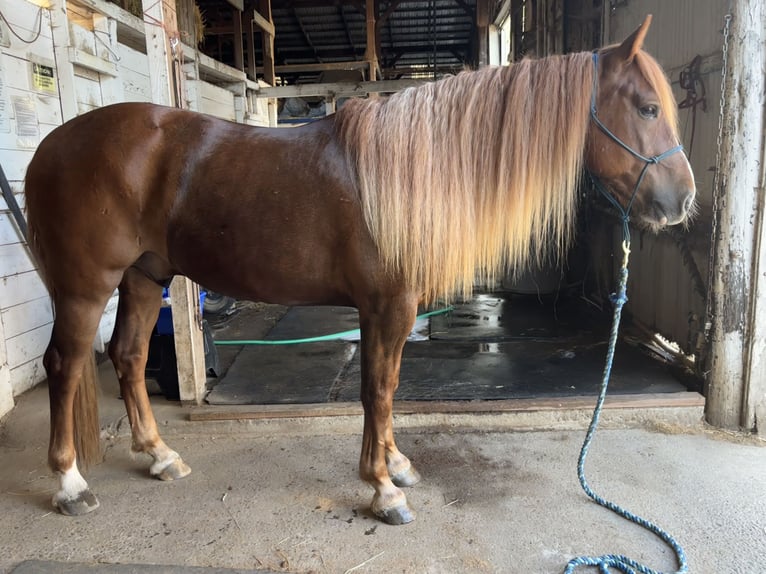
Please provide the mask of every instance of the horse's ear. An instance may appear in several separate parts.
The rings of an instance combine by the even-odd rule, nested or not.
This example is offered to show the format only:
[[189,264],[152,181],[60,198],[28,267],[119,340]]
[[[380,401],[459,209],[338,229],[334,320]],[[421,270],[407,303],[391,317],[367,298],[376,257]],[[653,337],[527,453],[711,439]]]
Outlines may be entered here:
[[648,14],[645,18],[644,22],[627,38],[622,43],[617,49],[616,52],[621,56],[624,61],[628,62],[632,61],[635,56],[642,47],[646,35],[650,26],[652,18],[652,14]]

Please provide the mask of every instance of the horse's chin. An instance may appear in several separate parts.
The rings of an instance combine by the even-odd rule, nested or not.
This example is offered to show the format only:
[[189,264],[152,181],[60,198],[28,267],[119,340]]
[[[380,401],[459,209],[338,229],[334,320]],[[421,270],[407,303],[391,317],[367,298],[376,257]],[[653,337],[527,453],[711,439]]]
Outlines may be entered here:
[[657,233],[669,227],[680,225],[686,228],[693,214],[689,211],[684,211],[678,214],[669,215],[657,208],[653,208],[646,212],[640,214],[635,220],[639,227],[645,230]]

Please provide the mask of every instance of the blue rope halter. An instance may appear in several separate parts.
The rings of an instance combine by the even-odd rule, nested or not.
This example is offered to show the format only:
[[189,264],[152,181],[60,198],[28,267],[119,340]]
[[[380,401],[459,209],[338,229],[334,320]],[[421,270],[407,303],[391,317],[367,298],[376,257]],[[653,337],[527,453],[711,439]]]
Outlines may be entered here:
[[[578,461],[578,477],[583,490],[593,501],[632,522],[650,531],[659,537],[675,551],[679,568],[675,574],[686,574],[688,570],[686,555],[680,544],[668,533],[658,526],[628,511],[596,494],[590,487],[586,479],[584,469],[587,453],[598,425],[603,404],[606,396],[614,355],[622,309],[627,300],[628,261],[630,252],[629,214],[636,195],[648,167],[683,149],[680,144],[657,156],[647,157],[634,150],[609,130],[598,118],[596,104],[596,94],[598,86],[598,53],[593,53],[594,74],[590,116],[600,130],[627,151],[645,163],[626,208],[622,206],[596,177],[592,176],[596,187],[620,213],[623,225],[623,259],[617,292],[610,297],[615,306],[600,394],[597,400],[592,419],[584,440]],[[576,557],[567,564],[564,574],[571,574],[579,566],[597,566],[602,574],[609,574],[610,568],[614,568],[626,574],[663,574],[625,556],[609,554],[596,557]]]
[[596,101],[598,89],[598,52],[593,52],[592,59],[594,68],[590,110],[591,119],[602,132],[621,147],[639,160],[645,163],[635,185],[627,206],[623,208],[615,197],[609,192],[604,184],[593,173],[589,174],[594,186],[615,208],[621,216],[623,227],[624,238],[629,242],[629,215],[639,188],[649,167],[656,164],[674,154],[683,151],[683,145],[677,145],[656,156],[648,157],[635,150],[617,136],[602,122],[598,116]]

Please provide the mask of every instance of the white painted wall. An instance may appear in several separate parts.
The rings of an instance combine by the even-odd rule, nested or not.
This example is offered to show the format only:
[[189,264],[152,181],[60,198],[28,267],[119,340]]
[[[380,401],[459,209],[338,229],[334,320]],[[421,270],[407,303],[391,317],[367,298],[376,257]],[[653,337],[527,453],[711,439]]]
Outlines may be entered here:
[[[0,0],[0,9],[18,35],[25,39],[31,39],[36,35],[38,18],[42,17],[39,36],[32,44],[26,44],[13,35],[4,24],[0,44],[0,154],[1,163],[19,204],[24,208],[23,181],[26,168],[40,139],[61,123],[61,116],[57,93],[48,93],[35,89],[31,69],[32,61],[53,66],[53,45],[51,35],[49,11],[23,0]],[[0,416],[13,406],[13,397],[30,388],[44,377],[40,358],[51,332],[52,310],[46,290],[39,278],[25,245],[17,230],[4,199],[0,202]],[[14,107],[25,103],[33,121],[20,124]],[[24,127],[37,131],[37,135],[23,135]]]

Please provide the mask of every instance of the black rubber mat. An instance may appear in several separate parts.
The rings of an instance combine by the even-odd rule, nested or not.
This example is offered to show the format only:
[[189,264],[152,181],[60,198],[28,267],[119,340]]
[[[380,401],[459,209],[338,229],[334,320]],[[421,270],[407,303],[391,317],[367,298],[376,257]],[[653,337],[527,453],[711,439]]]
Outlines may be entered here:
[[[328,402],[333,386],[353,355],[356,347],[355,343],[342,341],[327,341],[310,343],[279,345],[252,345],[244,346],[222,378],[205,399],[209,404],[226,405],[251,404],[299,404]],[[269,332],[265,339],[269,341],[281,341],[307,338],[358,329],[358,315],[356,310],[348,307],[296,307],[290,309]]]
[[351,358],[356,346],[352,343],[333,341],[284,346],[256,346],[243,348],[225,375],[205,398],[210,405],[320,403],[328,401],[333,386]]
[[[527,296],[499,294],[477,296],[469,302],[457,305],[448,313],[431,316],[426,341],[408,342],[404,349],[397,400],[492,400],[556,396],[596,395],[601,382],[610,317],[591,312],[580,303]],[[360,393],[360,359],[355,343],[343,341],[268,347],[244,347],[226,374],[207,398],[210,404],[317,403],[358,400]],[[679,392],[687,390],[663,364],[656,361],[634,346],[621,342],[617,348],[609,392],[625,394]],[[267,340],[297,339],[345,331],[358,327],[356,310],[344,307],[297,307],[291,309],[270,332]]]
[[[569,396],[598,395],[607,345],[580,343],[561,345],[556,342],[516,343],[491,343],[430,341],[406,344],[400,374],[400,385],[396,395],[398,400],[491,400],[529,398],[549,396],[562,397]],[[681,392],[686,390],[662,365],[650,360],[636,348],[619,343],[609,388],[611,394],[627,394]],[[332,390],[332,398],[336,401],[355,401],[360,395],[360,360],[356,356]]]

